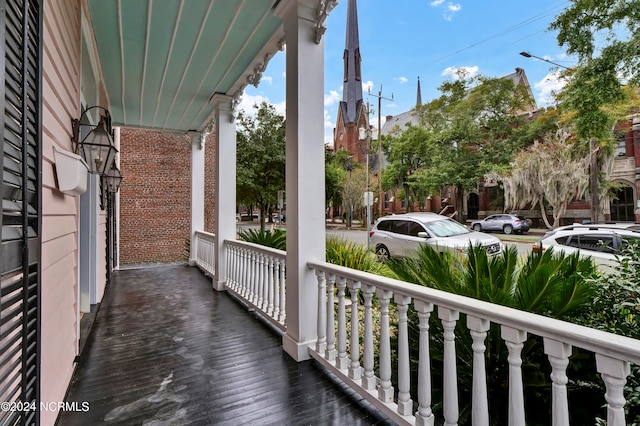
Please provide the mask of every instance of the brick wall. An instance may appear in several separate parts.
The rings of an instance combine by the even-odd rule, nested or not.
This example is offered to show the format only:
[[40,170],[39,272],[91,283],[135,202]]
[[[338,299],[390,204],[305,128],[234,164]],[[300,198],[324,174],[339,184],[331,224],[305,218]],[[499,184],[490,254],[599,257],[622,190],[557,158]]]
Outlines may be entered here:
[[[189,136],[148,130],[121,128],[121,170],[124,177],[120,190],[120,265],[147,263],[164,263],[185,260],[184,252],[191,228],[191,190],[191,144]],[[214,135],[210,134],[205,144],[205,231],[214,232],[215,161],[216,148]]]

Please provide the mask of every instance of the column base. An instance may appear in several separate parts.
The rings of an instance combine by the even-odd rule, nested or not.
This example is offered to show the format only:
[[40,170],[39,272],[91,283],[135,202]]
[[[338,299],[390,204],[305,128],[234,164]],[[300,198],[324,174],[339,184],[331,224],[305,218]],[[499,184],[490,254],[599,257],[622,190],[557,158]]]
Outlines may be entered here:
[[303,343],[298,342],[293,339],[287,332],[282,337],[283,347],[284,351],[291,356],[294,360],[298,362],[308,360],[312,358],[309,354],[309,348],[313,347],[316,341],[311,341]]

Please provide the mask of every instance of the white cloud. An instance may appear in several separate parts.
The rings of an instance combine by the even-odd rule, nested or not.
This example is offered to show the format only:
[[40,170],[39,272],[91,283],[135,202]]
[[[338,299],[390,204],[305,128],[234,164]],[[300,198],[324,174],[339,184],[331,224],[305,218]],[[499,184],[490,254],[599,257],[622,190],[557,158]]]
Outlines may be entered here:
[[366,82],[362,82],[362,87],[363,91],[368,91],[372,89],[373,89],[373,83],[372,81],[368,81]]
[[286,71],[284,71],[282,72],[282,76],[286,81]]
[[273,77],[271,76],[263,76],[261,79],[261,81],[265,81],[266,82],[270,85],[272,85],[273,81]]
[[451,77],[455,80],[458,80],[462,74],[466,77],[473,76],[477,74],[479,69],[478,66],[467,66],[465,67],[449,67],[444,70],[440,75],[447,77],[447,76]]
[[268,98],[264,97],[260,95],[251,95],[246,93],[246,90],[243,95],[240,103],[238,106],[238,110],[244,110],[246,114],[253,115],[256,110],[253,105],[259,105],[263,102],[270,103]]
[[435,7],[441,5],[446,0],[435,0],[431,2],[430,5]]
[[547,106],[555,104],[555,94],[559,92],[566,84],[566,80],[563,79],[560,70],[547,75],[544,79],[534,84],[534,87],[537,91],[536,95],[538,106]]
[[392,79],[399,81],[401,83],[407,83],[408,81],[408,79],[406,77],[402,76],[400,77],[395,77]]
[[455,13],[459,12],[462,8],[460,4],[447,3],[449,4],[446,6],[446,10],[443,14],[444,19],[448,21],[452,20]]
[[337,91],[333,90],[332,89],[329,93],[324,95],[324,106],[330,106],[334,104],[340,100],[340,95]]
[[266,97],[259,95],[251,95],[246,93],[246,90],[243,95],[240,103],[237,110],[244,110],[246,114],[251,115],[255,114],[256,110],[253,105],[260,105],[263,101],[274,106],[277,113],[281,115],[286,117],[286,100],[279,103],[273,103]]

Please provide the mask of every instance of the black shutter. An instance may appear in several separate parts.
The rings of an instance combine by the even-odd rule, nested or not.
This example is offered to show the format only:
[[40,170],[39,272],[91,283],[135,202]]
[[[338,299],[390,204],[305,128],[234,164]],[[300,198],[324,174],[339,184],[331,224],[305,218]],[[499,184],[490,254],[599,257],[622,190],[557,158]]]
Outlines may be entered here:
[[2,113],[0,117],[0,131],[3,137],[1,161],[2,179],[2,206],[0,258],[0,401],[29,403],[32,409],[25,411],[0,411],[0,425],[26,425],[39,424],[40,382],[40,293],[41,166],[41,15],[42,7],[39,0],[3,0],[0,4],[0,39],[3,49],[0,67]]

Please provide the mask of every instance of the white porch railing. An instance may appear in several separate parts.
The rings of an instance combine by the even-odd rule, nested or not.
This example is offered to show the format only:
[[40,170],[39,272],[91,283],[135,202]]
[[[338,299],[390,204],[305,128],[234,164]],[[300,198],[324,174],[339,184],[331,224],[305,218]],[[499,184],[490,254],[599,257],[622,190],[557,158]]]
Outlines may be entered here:
[[211,276],[215,275],[215,234],[200,231],[196,231],[194,240],[195,248],[193,259],[198,267]]
[[[525,425],[525,414],[521,351],[529,333],[544,338],[544,349],[552,369],[552,405],[549,410],[553,425],[569,425],[569,411],[567,391],[567,369],[573,346],[595,353],[597,368],[606,387],[604,398],[608,404],[608,426],[625,426],[623,388],[630,369],[630,363],[640,364],[640,341],[488,303],[321,262],[309,262],[318,277],[318,294],[317,343],[309,354],[392,419],[401,424],[433,425],[431,385],[431,363],[429,345],[429,319],[435,307],[443,328],[444,355],[443,364],[443,413],[446,425],[457,425],[459,418],[455,327],[461,313],[467,314],[466,324],[473,341],[472,425],[489,425],[489,416],[485,364],[485,339],[491,323],[500,324],[502,337],[508,349],[508,400],[503,403],[508,407],[509,425]],[[414,414],[410,391],[410,368],[407,313],[412,305],[419,318],[419,359],[413,360],[418,366],[417,400],[418,409]],[[389,305],[394,302],[398,313],[397,328],[398,350],[397,382],[392,384]],[[363,349],[360,348],[359,321],[351,321],[347,325],[346,305],[351,302],[351,312],[358,312],[360,291],[364,302]],[[380,317],[378,371],[374,372],[374,348],[373,311],[377,309]],[[377,308],[371,303],[375,294],[378,300]],[[350,341],[347,347],[347,327],[350,327]],[[397,402],[394,402],[394,386],[398,391]]]
[[228,291],[234,294],[251,306],[258,310],[271,322],[278,328],[284,331],[286,315],[285,310],[285,268],[286,252],[247,242],[225,240],[227,259],[227,265],[228,277],[226,285]]

